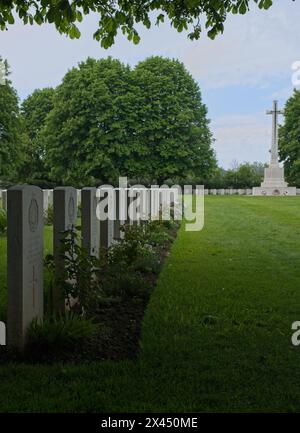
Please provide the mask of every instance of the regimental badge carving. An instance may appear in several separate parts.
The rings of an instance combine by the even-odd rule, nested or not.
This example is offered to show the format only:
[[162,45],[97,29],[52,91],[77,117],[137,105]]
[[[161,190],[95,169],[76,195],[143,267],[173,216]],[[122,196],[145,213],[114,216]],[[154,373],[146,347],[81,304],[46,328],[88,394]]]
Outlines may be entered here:
[[38,204],[36,200],[36,199],[33,198],[31,201],[29,208],[29,212],[28,217],[29,227],[31,232],[35,232],[37,229],[39,221],[38,208]]

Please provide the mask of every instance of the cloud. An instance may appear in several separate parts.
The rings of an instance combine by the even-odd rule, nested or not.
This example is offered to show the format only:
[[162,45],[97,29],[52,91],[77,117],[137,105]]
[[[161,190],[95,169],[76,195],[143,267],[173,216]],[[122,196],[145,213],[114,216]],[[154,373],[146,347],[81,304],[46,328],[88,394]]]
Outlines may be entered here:
[[300,15],[300,7],[293,2],[277,2],[269,11],[262,11],[255,8],[246,16],[231,16],[226,25],[224,35],[213,41],[207,41],[187,48],[184,55],[184,61],[190,71],[200,79],[205,86],[215,88],[231,85],[248,85],[255,86],[260,85],[265,86],[269,80],[286,76],[290,77],[292,73],[291,68],[292,63],[300,58],[299,37],[295,30],[299,29]]
[[255,114],[248,114],[242,115],[238,114],[226,116],[221,116],[215,119],[211,125],[214,136],[216,140],[214,146],[217,153],[218,159],[221,165],[226,168],[230,167],[232,161],[236,160],[239,162],[253,162],[257,161],[264,162],[269,162],[269,151],[271,143],[271,120],[263,113],[257,113]]
[[282,99],[286,100],[293,95],[293,88],[290,86],[279,89],[270,95],[270,99],[275,100],[273,99],[279,100],[277,99]]

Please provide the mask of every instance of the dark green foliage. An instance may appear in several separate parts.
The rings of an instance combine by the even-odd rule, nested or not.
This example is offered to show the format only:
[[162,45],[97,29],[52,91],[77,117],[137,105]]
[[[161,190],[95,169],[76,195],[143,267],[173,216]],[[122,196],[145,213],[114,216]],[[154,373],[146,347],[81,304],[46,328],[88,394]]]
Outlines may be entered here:
[[52,181],[80,186],[104,183],[115,183],[119,175],[133,178],[154,180],[160,183],[169,176],[185,177],[190,174],[206,177],[215,166],[215,158],[211,145],[213,140],[208,125],[206,106],[202,103],[199,87],[180,62],[159,57],[154,57],[140,63],[132,70],[118,61],[110,58],[97,61],[90,59],[69,71],[55,93],[54,106],[48,117],[41,139],[45,143],[46,165]]
[[[22,102],[22,114],[24,121],[25,129],[28,136],[28,141],[26,149],[24,165],[22,170],[20,172],[20,176],[28,182],[41,185],[47,185],[49,178],[48,171],[45,166],[45,147],[42,133],[41,132],[45,126],[47,115],[52,110],[53,106],[54,89],[50,88],[46,88],[41,90],[36,90]],[[30,175],[28,172],[28,164],[30,164]]]
[[246,163],[235,166],[237,167],[226,171],[224,177],[224,181],[225,187],[238,188],[251,188],[255,186],[259,186],[263,179],[264,173],[264,164],[260,163]]
[[54,107],[47,119],[47,126],[44,131],[44,138],[46,145],[46,162],[51,178],[60,183],[69,183],[75,186],[95,185],[105,181],[111,181],[116,180],[121,170],[123,160],[130,152],[130,143],[129,126],[132,122],[133,111],[132,110],[131,101],[134,96],[130,86],[130,69],[117,60],[110,59],[97,61],[90,59],[68,72],[64,78],[62,84],[57,88],[54,100]]
[[206,106],[202,102],[200,89],[196,82],[179,61],[158,57],[152,57],[139,63],[133,72],[134,91],[135,95],[133,108],[136,116],[135,129],[131,141],[134,152],[133,156],[125,162],[125,173],[130,177],[142,178],[146,176],[160,184],[170,177],[185,178],[189,175],[207,176],[215,166],[215,160],[214,153],[211,147],[212,141],[212,136],[210,132]]
[[[249,9],[251,0],[212,0],[172,1],[164,0],[148,1],[132,0],[128,2],[120,0],[112,2],[89,0],[75,0],[70,3],[66,1],[55,2],[48,0],[33,3],[22,0],[9,0],[1,3],[0,10],[0,27],[3,31],[9,25],[14,24],[14,16],[13,11],[15,7],[18,16],[26,24],[35,24],[52,23],[60,33],[65,33],[72,39],[80,37],[80,32],[76,24],[82,21],[84,15],[91,13],[97,13],[99,17],[99,27],[94,34],[95,39],[101,41],[101,45],[107,48],[115,42],[115,37],[120,31],[136,44],[139,42],[140,38],[135,26],[140,23],[149,29],[153,23],[157,25],[167,19],[178,32],[187,31],[190,39],[199,39],[203,27],[205,28],[209,37],[213,39],[217,34],[223,32],[227,15],[233,13],[245,14]],[[252,0],[261,9],[267,9],[273,4],[272,0]]]
[[284,126],[280,127],[279,132],[279,139],[280,157],[284,164],[285,172],[287,180],[293,185],[300,187],[300,91],[295,90],[293,95],[287,102],[285,108],[285,121]]
[[36,320],[32,322],[27,331],[27,340],[25,352],[25,358],[28,360],[46,361],[56,359],[62,360],[71,353],[76,354],[77,351],[82,351],[82,346],[90,343],[96,332],[96,326],[89,320],[76,314],[68,313],[67,315],[47,318],[41,322]]
[[175,223],[169,222],[154,221],[146,224],[122,226],[124,237],[117,243],[111,245],[109,249],[101,251],[100,260],[94,256],[90,256],[80,244],[76,231],[72,229],[65,232],[62,239],[60,254],[65,264],[64,268],[59,274],[58,280],[54,278],[55,264],[53,255],[48,255],[45,260],[47,271],[47,288],[46,295],[48,310],[52,315],[51,294],[54,284],[58,285],[64,298],[70,310],[84,314],[90,317],[94,315],[98,305],[110,299],[126,297],[147,297],[153,285],[153,279],[160,271],[164,252],[174,240],[174,232],[179,226]]
[[204,184],[206,188],[251,188],[255,186],[259,186],[262,181],[264,176],[264,172],[265,164],[256,162],[251,163],[246,162],[242,164],[236,164],[233,168],[226,170],[222,168],[218,168],[213,172],[209,178],[205,179],[192,179],[186,183],[199,184]]
[[5,181],[10,180],[14,181],[16,179],[17,173],[23,161],[24,155],[24,144],[26,141],[26,136],[24,132],[23,124],[20,116],[17,93],[13,88],[10,81],[8,80],[9,70],[7,62],[3,62],[0,56],[0,61],[4,67],[4,73],[3,82],[0,83],[0,179]]
[[102,256],[100,271],[100,283],[102,287],[102,291],[108,296],[148,297],[151,289],[153,276],[159,274],[162,264],[163,252],[170,244],[175,239],[169,233],[169,229],[162,223],[158,221],[139,225],[127,225],[122,227],[124,234],[124,238],[118,243],[111,246],[105,255]]
[[[71,229],[64,232],[61,244],[60,254],[64,262],[64,266],[57,279],[52,283],[58,285],[69,309],[84,312],[91,311],[101,296],[99,289],[98,279],[99,269],[99,262],[94,256],[90,256],[85,249],[80,246],[78,236],[75,230]],[[54,261],[53,256],[49,255],[46,258],[45,263],[48,269],[54,269]]]

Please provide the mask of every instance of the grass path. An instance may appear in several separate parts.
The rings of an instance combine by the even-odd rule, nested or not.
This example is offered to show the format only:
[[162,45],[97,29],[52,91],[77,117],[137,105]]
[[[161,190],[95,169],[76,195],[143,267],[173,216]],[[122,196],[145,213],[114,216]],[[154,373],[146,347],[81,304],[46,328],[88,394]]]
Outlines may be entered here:
[[182,228],[161,274],[144,320],[140,357],[137,362],[106,362],[75,366],[70,365],[38,366],[0,366],[0,411],[147,411],[300,411],[300,347],[293,347],[290,342],[292,321],[300,320],[300,198],[206,197],[205,227],[201,233],[185,232]]

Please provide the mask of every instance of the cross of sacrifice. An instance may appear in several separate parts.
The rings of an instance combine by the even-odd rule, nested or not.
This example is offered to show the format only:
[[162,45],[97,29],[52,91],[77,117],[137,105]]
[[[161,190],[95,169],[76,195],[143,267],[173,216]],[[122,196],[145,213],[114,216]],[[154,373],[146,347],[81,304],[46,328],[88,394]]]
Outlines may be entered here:
[[276,101],[273,101],[273,108],[272,110],[268,110],[267,113],[268,115],[272,115],[272,136],[271,155],[271,165],[278,165],[278,115],[283,114],[285,113],[283,111],[278,109],[278,101],[274,100]]

